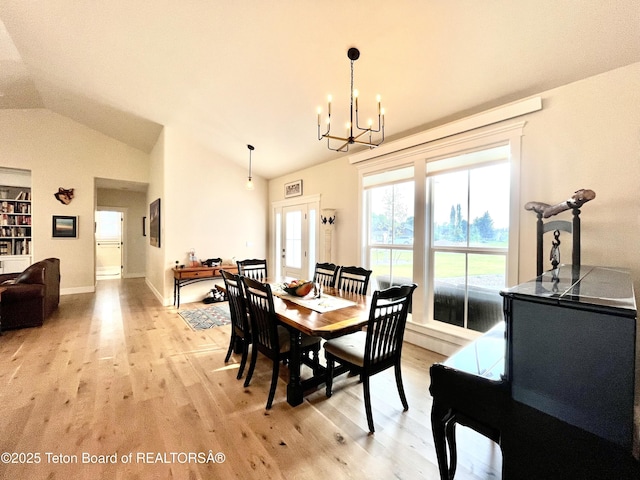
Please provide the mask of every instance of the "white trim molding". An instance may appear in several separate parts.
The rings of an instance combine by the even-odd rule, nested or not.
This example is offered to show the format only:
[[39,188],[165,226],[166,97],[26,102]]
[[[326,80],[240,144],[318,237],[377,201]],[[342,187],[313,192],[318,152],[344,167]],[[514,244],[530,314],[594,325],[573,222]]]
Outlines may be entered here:
[[350,163],[354,164],[380,157],[416,146],[421,145],[479,128],[537,111],[542,110],[542,98],[537,96],[511,103],[437,127],[384,144],[379,147],[359,152],[349,156]]

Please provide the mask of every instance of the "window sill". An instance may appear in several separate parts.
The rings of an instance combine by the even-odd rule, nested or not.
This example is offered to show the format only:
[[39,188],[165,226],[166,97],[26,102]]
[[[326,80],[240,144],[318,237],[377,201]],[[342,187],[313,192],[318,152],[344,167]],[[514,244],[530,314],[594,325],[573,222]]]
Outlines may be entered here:
[[417,345],[445,356],[449,356],[459,349],[482,335],[482,333],[469,330],[439,322],[431,321],[425,324],[421,324],[415,323],[410,320],[406,324],[405,341]]

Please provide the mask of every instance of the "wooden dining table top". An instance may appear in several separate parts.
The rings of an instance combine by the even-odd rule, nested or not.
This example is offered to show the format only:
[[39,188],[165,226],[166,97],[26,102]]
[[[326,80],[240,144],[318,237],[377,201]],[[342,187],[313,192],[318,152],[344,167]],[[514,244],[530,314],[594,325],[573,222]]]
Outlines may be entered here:
[[327,312],[318,312],[288,300],[286,296],[282,298],[274,294],[274,307],[279,319],[282,323],[297,329],[306,335],[317,336],[327,339],[333,338],[360,330],[368,321],[371,302],[371,296],[347,293],[332,287],[323,287],[323,295],[329,295],[352,301],[355,304]]

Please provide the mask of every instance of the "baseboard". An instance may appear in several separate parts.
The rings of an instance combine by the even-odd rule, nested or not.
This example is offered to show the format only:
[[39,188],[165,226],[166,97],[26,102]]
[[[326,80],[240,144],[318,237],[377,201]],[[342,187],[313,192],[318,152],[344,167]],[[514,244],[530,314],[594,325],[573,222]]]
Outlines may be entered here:
[[169,306],[172,304],[172,300],[163,297],[163,296],[155,287],[149,280],[148,278],[145,278],[145,282],[146,284],[153,294],[157,299],[163,306]]

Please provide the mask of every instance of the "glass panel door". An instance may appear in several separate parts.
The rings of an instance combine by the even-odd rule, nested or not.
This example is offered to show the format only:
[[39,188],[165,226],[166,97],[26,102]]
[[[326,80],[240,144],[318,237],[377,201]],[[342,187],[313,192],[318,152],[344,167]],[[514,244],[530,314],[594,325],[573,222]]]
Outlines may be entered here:
[[309,274],[306,260],[307,256],[306,241],[308,234],[307,209],[307,205],[296,205],[294,206],[284,207],[282,218],[284,224],[282,230],[283,234],[282,249],[282,275],[286,277],[291,277],[301,279],[307,279]]

